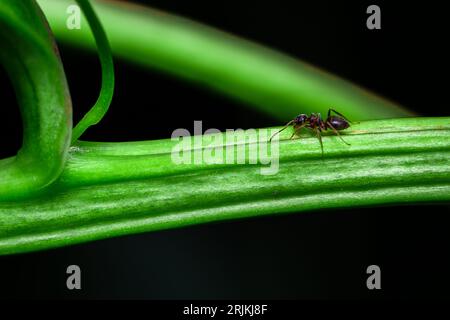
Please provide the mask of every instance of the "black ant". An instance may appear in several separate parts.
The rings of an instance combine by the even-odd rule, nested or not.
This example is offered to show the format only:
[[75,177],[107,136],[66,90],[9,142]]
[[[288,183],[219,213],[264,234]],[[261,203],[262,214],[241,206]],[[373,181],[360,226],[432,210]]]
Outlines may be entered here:
[[[346,129],[350,126],[350,122],[345,116],[333,109],[329,109],[327,115],[326,121],[323,121],[320,113],[313,113],[309,116],[305,114],[301,114],[292,120],[287,123],[284,127],[273,135],[272,136],[269,141],[275,136],[288,127],[293,124],[294,132],[290,138],[291,139],[303,128],[307,128],[314,131],[320,142],[322,153],[323,156],[323,144],[322,139],[321,132],[330,129],[346,144],[349,145],[341,136],[338,131]],[[331,115],[331,112],[335,113],[337,115]]]

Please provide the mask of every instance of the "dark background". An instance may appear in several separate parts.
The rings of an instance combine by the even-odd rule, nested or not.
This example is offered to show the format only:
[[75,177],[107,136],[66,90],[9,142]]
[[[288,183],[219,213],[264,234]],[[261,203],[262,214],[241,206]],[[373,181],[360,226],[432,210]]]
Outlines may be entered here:
[[[137,298],[165,299],[246,298],[254,299],[335,298],[449,297],[448,289],[450,284],[448,255],[450,242],[447,205],[413,205],[322,211],[240,220],[123,237],[47,251],[0,258],[0,297],[63,298]],[[447,98],[448,50],[444,43],[448,36],[445,12],[436,2],[414,5],[409,2],[390,2],[296,1],[246,2],[210,1],[141,0],[135,1],[191,18],[280,50],[328,70],[385,96],[424,116],[450,116]],[[237,102],[178,79],[116,59],[117,84],[113,105],[101,124],[88,130],[83,139],[101,141],[123,141],[168,138],[175,128],[192,128],[194,120],[203,120],[205,126],[222,129],[272,126],[280,124]],[[100,83],[100,71],[97,56],[66,46],[60,46],[74,105],[74,122],[78,120],[96,100]],[[20,116],[10,84],[4,72],[0,69],[0,157],[13,156],[20,147],[21,135]],[[66,266],[77,263],[82,269],[82,290],[76,292],[65,289]],[[366,289],[366,267],[372,264],[380,265],[382,273],[382,290],[375,292]],[[366,7],[371,4],[379,4],[382,14],[382,30],[366,30]]]

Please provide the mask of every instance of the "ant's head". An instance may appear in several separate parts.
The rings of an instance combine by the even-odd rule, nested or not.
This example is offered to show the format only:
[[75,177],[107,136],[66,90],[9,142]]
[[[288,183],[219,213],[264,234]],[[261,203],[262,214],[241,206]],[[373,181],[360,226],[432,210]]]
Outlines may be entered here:
[[307,121],[308,117],[306,114],[301,114],[299,115],[294,119],[294,123],[297,124],[303,124]]

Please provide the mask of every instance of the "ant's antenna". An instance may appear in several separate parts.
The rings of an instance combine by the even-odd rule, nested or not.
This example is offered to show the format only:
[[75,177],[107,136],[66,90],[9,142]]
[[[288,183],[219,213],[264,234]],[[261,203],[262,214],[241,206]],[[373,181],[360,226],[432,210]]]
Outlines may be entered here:
[[295,121],[295,119],[290,121],[289,121],[284,127],[274,134],[273,134],[269,140],[270,143],[273,138],[274,137],[278,134],[284,130],[289,126]]

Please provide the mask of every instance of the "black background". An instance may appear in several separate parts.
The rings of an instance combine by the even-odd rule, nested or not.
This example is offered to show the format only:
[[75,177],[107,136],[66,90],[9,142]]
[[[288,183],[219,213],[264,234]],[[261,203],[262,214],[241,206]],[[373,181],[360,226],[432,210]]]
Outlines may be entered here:
[[[349,298],[447,297],[450,283],[448,255],[450,242],[447,205],[413,205],[322,211],[240,220],[123,237],[47,251],[0,258],[0,297],[63,298],[238,299]],[[291,3],[284,1],[259,2],[141,0],[137,1],[200,21],[274,48],[314,64],[372,90],[424,116],[449,116],[447,90],[449,69],[448,50],[444,43],[448,38],[444,8],[430,1],[420,5],[407,2],[296,1]],[[181,80],[116,59],[117,84],[113,105],[101,124],[88,130],[82,139],[98,141],[123,141],[168,138],[175,128],[192,128],[194,120],[203,120],[204,126],[222,129],[273,126],[279,123],[235,101]],[[96,100],[100,83],[99,65],[96,56],[67,46],[60,46],[73,101],[75,123]],[[11,86],[4,72],[0,69],[0,157],[13,156],[20,147],[21,133],[20,117]],[[65,288],[66,266],[77,263],[82,269],[82,290],[74,292]],[[365,284],[367,265],[378,264],[382,271],[382,291],[368,291]],[[382,12],[382,30],[369,31],[366,27],[366,7],[371,4],[379,4]]]

